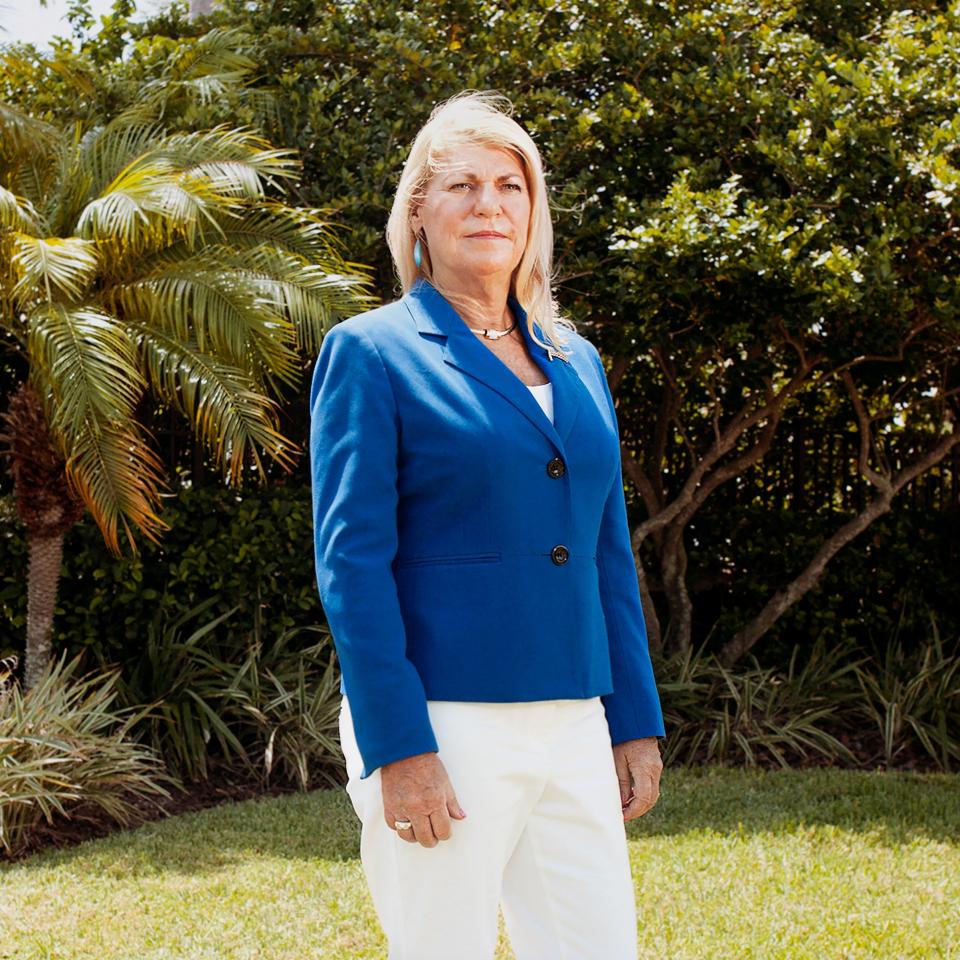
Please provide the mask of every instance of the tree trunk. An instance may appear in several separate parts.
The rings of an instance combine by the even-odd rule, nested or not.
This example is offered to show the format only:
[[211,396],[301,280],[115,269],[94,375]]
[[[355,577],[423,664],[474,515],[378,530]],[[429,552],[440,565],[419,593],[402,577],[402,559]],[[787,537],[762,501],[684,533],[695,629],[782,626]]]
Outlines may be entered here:
[[688,650],[692,643],[692,605],[686,583],[687,559],[683,537],[684,526],[679,524],[670,529],[664,543],[661,558],[661,567],[665,590],[670,612],[670,618],[668,630],[668,647],[671,652],[680,652]]
[[67,480],[64,461],[52,439],[40,397],[27,380],[14,394],[7,410],[1,417],[5,430],[0,436],[0,452],[9,463],[18,515],[26,527],[29,551],[28,575],[28,610],[24,670],[24,688],[30,690],[48,664],[52,649],[52,629],[65,533],[84,515],[84,503]]
[[62,533],[44,537],[28,534],[29,551],[27,633],[24,672],[24,689],[28,690],[36,684],[50,660],[54,610],[56,603],[64,537]]

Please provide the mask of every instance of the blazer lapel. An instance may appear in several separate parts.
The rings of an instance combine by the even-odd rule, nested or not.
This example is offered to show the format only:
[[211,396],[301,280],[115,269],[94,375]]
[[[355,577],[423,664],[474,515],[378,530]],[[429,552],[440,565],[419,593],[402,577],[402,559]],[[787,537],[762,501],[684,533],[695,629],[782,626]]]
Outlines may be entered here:
[[[443,358],[446,363],[483,382],[510,402],[562,452],[581,405],[590,395],[571,363],[548,356],[546,349],[534,342],[527,328],[526,312],[512,296],[510,301],[531,356],[553,385],[554,423],[549,419],[529,389],[516,374],[473,334],[450,303],[431,284],[420,278],[403,298],[421,334],[440,335],[444,337]],[[535,324],[537,336],[546,340],[539,326]]]

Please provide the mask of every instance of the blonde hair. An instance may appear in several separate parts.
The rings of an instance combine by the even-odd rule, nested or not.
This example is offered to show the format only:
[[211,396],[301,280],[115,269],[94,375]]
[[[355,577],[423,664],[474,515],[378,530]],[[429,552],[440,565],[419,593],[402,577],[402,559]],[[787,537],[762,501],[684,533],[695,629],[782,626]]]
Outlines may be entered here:
[[[503,149],[515,156],[523,169],[531,199],[530,219],[524,252],[511,280],[511,291],[526,312],[528,329],[534,341],[563,355],[559,326],[576,331],[574,323],[560,315],[552,290],[553,233],[547,188],[540,154],[533,140],[512,117],[513,107],[508,98],[494,91],[472,91],[468,90],[437,104],[415,138],[400,176],[386,230],[388,244],[404,294],[421,275],[452,303],[468,304],[467,298],[441,288],[433,279],[428,250],[424,250],[420,269],[415,264],[413,250],[416,238],[410,216],[422,201],[428,184],[441,166],[441,161],[463,145],[482,145]],[[538,324],[550,343],[544,343],[535,335],[533,323]]]

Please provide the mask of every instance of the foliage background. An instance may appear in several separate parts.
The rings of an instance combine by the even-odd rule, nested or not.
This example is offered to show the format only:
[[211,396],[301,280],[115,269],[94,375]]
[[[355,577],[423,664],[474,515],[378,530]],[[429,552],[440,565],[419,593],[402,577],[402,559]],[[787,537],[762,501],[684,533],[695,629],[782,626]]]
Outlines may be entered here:
[[[293,483],[238,491],[212,486],[181,490],[164,510],[173,525],[159,546],[145,542],[139,556],[111,557],[94,523],[87,517],[66,536],[62,582],[54,626],[54,648],[74,654],[86,648],[97,663],[107,663],[141,647],[146,624],[158,613],[171,622],[214,594],[217,598],[205,615],[210,619],[240,607],[220,628],[241,647],[250,634],[255,605],[260,605],[264,636],[275,639],[287,628],[323,622],[315,579],[309,486]],[[960,619],[960,598],[955,587],[960,561],[960,528],[953,513],[931,519],[928,513],[901,511],[878,522],[870,533],[840,555],[817,590],[787,616],[756,653],[763,664],[786,664],[794,645],[811,646],[822,635],[831,645],[848,639],[879,653],[895,632],[908,644],[928,634],[932,612],[944,637],[956,636]],[[691,558],[697,572],[697,635],[721,634],[742,620],[788,571],[794,555],[807,551],[823,534],[824,520],[789,511],[776,515],[761,508],[708,512],[697,521]],[[0,657],[16,651],[25,627],[26,591],[22,573],[26,563],[26,542],[14,518],[9,496],[0,500]],[[735,567],[728,561],[727,535],[741,550]]]
[[[479,0],[354,4],[290,0],[268,5],[229,0],[209,20],[190,24],[181,4],[143,25],[129,24],[123,4],[98,39],[3,73],[0,94],[50,117],[107,116],[191,49],[192,39],[214,24],[244,28],[243,53],[257,65],[254,97],[211,97],[205,111],[178,118],[185,128],[230,119],[254,123],[277,143],[299,148],[305,167],[292,201],[328,209],[346,226],[350,258],[374,264],[382,299],[398,295],[383,237],[391,192],[410,141],[435,102],[464,88],[496,88],[508,94],[543,150],[554,192],[559,296],[563,307],[611,360],[626,362],[617,388],[621,426],[640,463],[646,461],[664,387],[650,348],[664,341],[738,360],[738,347],[769,342],[769,309],[787,303],[794,320],[826,307],[835,326],[825,353],[846,357],[866,330],[882,347],[894,345],[917,302],[938,314],[938,336],[917,355],[935,359],[947,390],[956,384],[957,256],[955,177],[958,5],[932,2],[657,2],[634,8],[606,0],[503,5]],[[166,508],[175,525],[160,550],[145,544],[142,558],[109,563],[86,522],[68,540],[56,639],[100,649],[137,642],[138,626],[154,604],[186,610],[197,597],[222,590],[224,609],[240,600],[239,630],[258,589],[277,625],[317,619],[305,460],[283,486],[265,491],[216,491],[215,474],[174,412],[157,408],[148,424],[161,440],[168,468],[193,487]],[[871,490],[855,469],[857,439],[843,391],[835,383],[796,402],[766,456],[702,508],[683,532],[695,641],[718,646],[804,563],[821,540],[863,505]],[[960,621],[956,592],[959,458],[956,450],[831,564],[819,586],[777,623],[756,651],[764,660],[780,661],[793,646],[840,635],[881,645],[896,631],[909,643],[926,635],[933,612],[944,635],[955,635]],[[757,234],[811,224],[820,213],[828,224],[821,247],[809,250],[808,290],[791,274],[765,272],[793,243],[763,246]],[[23,610],[21,534],[8,518],[2,529],[3,643],[15,646]],[[690,383],[664,453],[666,485],[675,492],[689,466],[681,427],[700,431],[706,380]],[[893,371],[871,369],[866,386],[882,405],[901,373],[923,394],[923,379],[909,362]],[[303,358],[303,391],[288,404],[284,427],[296,441],[307,436],[306,390],[312,358]],[[643,553],[659,615],[670,620],[655,542],[646,541]],[[752,360],[725,383],[724,413],[759,376]],[[892,429],[906,452],[932,430],[929,413]],[[639,525],[650,507],[628,484],[630,518]],[[0,395],[23,373],[0,358]],[[645,238],[654,254],[643,259],[623,240]],[[918,161],[914,153],[933,142],[938,148]],[[913,162],[908,184],[898,176]]]

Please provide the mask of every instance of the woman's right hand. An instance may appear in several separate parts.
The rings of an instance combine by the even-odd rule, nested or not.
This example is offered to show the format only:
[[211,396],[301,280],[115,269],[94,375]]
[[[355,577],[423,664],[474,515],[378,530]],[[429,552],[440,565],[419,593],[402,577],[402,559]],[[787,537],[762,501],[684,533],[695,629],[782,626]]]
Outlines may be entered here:
[[[467,815],[460,806],[444,766],[436,752],[427,752],[398,760],[381,766],[381,786],[386,824],[406,841],[432,847],[451,837],[451,818],[462,819]],[[413,828],[400,830],[395,827],[395,820],[410,820]]]

